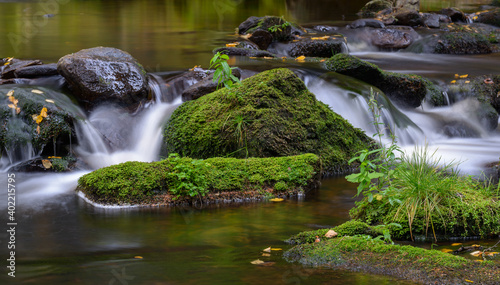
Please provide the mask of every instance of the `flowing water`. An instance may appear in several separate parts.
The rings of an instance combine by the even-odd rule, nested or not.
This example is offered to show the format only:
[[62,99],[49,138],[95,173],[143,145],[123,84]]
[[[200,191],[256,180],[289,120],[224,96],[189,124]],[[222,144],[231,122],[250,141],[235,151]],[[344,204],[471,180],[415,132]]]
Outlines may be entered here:
[[[39,58],[53,63],[62,55],[93,46],[114,46],[130,52],[151,72],[150,80],[156,103],[147,106],[138,114],[128,114],[114,106],[102,106],[89,114],[77,113],[84,118],[75,126],[78,143],[74,150],[86,165],[82,170],[64,174],[16,173],[16,278],[7,277],[7,270],[2,271],[0,282],[10,284],[318,284],[411,284],[397,279],[352,272],[304,267],[287,263],[282,258],[282,251],[273,251],[270,257],[262,256],[262,249],[271,246],[287,250],[283,240],[301,231],[334,226],[349,219],[348,211],[354,204],[355,186],[338,177],[323,180],[321,188],[303,199],[202,209],[190,208],[172,208],[104,207],[90,203],[75,193],[78,178],[93,169],[132,160],[145,161],[158,161],[163,125],[180,102],[179,93],[192,82],[166,89],[163,81],[183,73],[187,68],[200,64],[207,68],[213,47],[235,39],[232,29],[249,16],[270,14],[281,15],[305,25],[320,23],[339,23],[355,19],[355,12],[363,5],[363,1],[282,1],[215,0],[211,1],[138,1],[24,1],[16,3],[0,3],[0,34],[5,36],[0,43],[1,56],[15,56],[21,58]],[[477,175],[500,157],[500,135],[497,130],[490,132],[481,127],[471,110],[472,104],[456,103],[454,98],[447,99],[454,104],[434,109],[427,106],[413,110],[400,110],[381,97],[383,120],[394,128],[400,144],[409,152],[416,145],[428,144],[447,160],[461,161],[461,171]],[[474,75],[500,74],[500,55],[452,56],[378,52],[370,46],[348,45],[350,53],[375,63],[385,70],[420,74],[440,84],[452,80],[455,73]],[[353,124],[371,134],[375,132],[366,99],[370,92],[370,87],[358,81],[304,66],[290,66],[306,83],[309,89],[322,101]],[[0,159],[0,185],[7,185],[10,165],[38,156],[28,145]],[[442,129],[450,119],[464,123],[479,134],[476,138],[450,138]],[[230,62],[250,72],[281,66],[267,61],[238,58]],[[7,224],[7,190],[0,192],[0,229]],[[0,260],[6,260],[8,233],[0,231]],[[249,263],[257,259],[274,262],[260,267]],[[482,3],[476,1],[453,1],[454,6]],[[442,1],[421,1],[436,8]],[[322,5],[331,5],[334,12],[326,13]],[[39,80],[36,84],[56,86]],[[79,112],[78,106],[67,106]]]

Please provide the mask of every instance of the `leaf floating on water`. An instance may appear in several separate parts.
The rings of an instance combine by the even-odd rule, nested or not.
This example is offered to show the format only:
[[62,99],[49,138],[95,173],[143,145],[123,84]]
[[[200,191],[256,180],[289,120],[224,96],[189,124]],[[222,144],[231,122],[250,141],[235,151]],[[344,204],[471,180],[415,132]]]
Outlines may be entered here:
[[134,259],[143,259],[143,257],[141,256],[134,256]]
[[477,257],[478,256],[482,254],[482,252],[480,251],[475,251],[471,253],[470,254]]
[[265,262],[259,259],[252,261],[251,264],[257,265],[265,263]]
[[282,249],[280,248],[271,248],[272,251],[282,251]]
[[271,251],[271,247],[269,247],[263,250],[263,252],[265,252],[270,253]]
[[281,202],[285,200],[282,198],[273,198],[271,199],[270,200],[270,201],[275,202]]
[[453,250],[452,249],[448,249],[444,248],[446,249],[440,249],[440,251],[446,253],[453,252]]
[[34,89],[30,92],[37,94],[43,94],[44,92],[40,90],[36,89]]
[[463,244],[461,243],[455,243],[451,244],[451,246],[458,246]]
[[45,101],[51,103],[55,103],[54,100],[50,99],[45,99]]
[[44,168],[49,169],[52,167],[52,163],[48,160],[42,160],[42,165],[43,163]]

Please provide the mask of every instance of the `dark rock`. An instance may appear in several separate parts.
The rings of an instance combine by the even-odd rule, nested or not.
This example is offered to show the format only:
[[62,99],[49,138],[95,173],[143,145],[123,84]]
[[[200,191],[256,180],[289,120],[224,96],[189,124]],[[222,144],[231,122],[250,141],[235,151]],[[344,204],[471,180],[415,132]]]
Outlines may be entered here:
[[500,10],[498,7],[497,9],[480,13],[477,17],[476,22],[478,22],[495,26],[500,27]]
[[291,43],[289,49],[288,54],[293,57],[303,56],[310,57],[330,57],[338,53],[346,52],[345,43],[343,39],[331,39],[326,40],[305,40],[297,42]]
[[378,88],[390,98],[392,102],[402,107],[414,108],[420,106],[421,102],[426,96],[428,92],[434,92],[438,89],[433,88],[433,84],[417,75],[409,74],[400,74],[389,72],[385,72],[381,70],[375,65],[369,62],[363,61],[356,57],[345,54],[337,54],[325,62],[325,69],[356,78],[372,85]]
[[395,7],[399,9],[401,9],[401,8],[415,11],[419,11],[420,4],[420,0],[397,0],[395,4]]
[[490,43],[483,35],[475,33],[467,32],[450,32],[433,39],[431,43],[432,51],[433,53],[444,54],[487,54],[492,52],[492,47]]
[[257,26],[262,17],[261,17],[252,16],[248,18],[243,22],[239,25],[238,30],[239,34],[246,34],[248,30],[252,28]]
[[369,2],[362,8],[358,14],[362,17],[365,18],[371,18],[375,17],[378,12],[383,10],[390,9],[394,6],[393,5],[391,1],[381,0],[374,0]]
[[273,41],[273,37],[270,32],[262,30],[256,30],[248,39],[254,43],[262,50],[266,50],[268,47]]
[[292,30],[299,34],[301,30],[303,30],[300,26],[291,23],[287,21],[280,17],[273,16],[257,17],[252,16],[240,24],[238,28],[239,34],[252,34],[259,30],[269,32],[272,36],[274,41],[287,41],[293,38]]
[[277,57],[276,55],[266,51],[261,50],[257,50],[245,48],[229,47],[220,47],[222,48],[218,48],[213,51],[214,54],[218,52],[220,52],[227,55],[239,56],[258,57]]
[[148,91],[146,72],[142,66],[129,54],[118,49],[106,47],[97,47],[83,50],[76,53],[67,55],[61,58],[58,63],[58,71],[66,80],[70,88],[74,93],[75,97],[83,101],[91,107],[102,101],[113,102],[127,106],[131,106],[147,99]]
[[360,19],[353,21],[351,24],[346,27],[353,29],[354,29],[366,27],[379,28],[385,28],[385,26],[383,22],[379,20],[373,19]]
[[[200,81],[192,85],[188,88],[182,92],[182,100],[185,101],[195,100],[205,95],[213,92],[217,90],[217,82],[213,82],[213,69],[209,75]],[[241,80],[241,71],[238,67],[232,70],[232,74]]]
[[414,10],[404,9],[399,9],[394,12],[392,16],[396,19],[396,23],[399,25],[411,26],[412,27],[419,26],[423,26],[424,25],[424,21],[422,17],[418,12]]
[[443,15],[436,14],[432,13],[424,13],[423,15],[424,25],[430,28],[438,28],[440,27],[441,19]]
[[317,25],[313,27],[313,31],[314,30],[322,32],[333,32],[338,30],[338,27],[323,25]]
[[372,44],[380,48],[387,49],[400,49],[408,47],[413,41],[412,36],[408,33],[393,29],[377,29],[373,35],[371,39]]
[[440,14],[446,15],[446,16],[450,17],[451,21],[454,22],[467,22],[467,18],[463,12],[455,8],[445,8],[440,11]]
[[57,75],[59,74],[57,70],[57,65],[58,64],[55,63],[51,64],[47,64],[30,66],[24,67],[17,69],[14,73],[16,78],[32,78],[48,76]]
[[15,78],[15,72],[19,69],[24,68],[29,66],[40,65],[43,63],[39,60],[23,60],[15,59],[15,58],[8,61],[4,59],[6,65],[5,66],[2,72],[1,77],[2,79],[6,79]]

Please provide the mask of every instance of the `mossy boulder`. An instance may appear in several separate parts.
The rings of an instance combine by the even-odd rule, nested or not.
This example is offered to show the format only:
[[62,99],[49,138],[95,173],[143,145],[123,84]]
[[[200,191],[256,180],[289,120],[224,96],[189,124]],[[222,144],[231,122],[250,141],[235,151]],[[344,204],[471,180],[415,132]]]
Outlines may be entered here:
[[497,264],[490,261],[484,262],[478,262],[458,256],[436,250],[430,250],[409,245],[399,245],[387,244],[380,240],[370,238],[366,236],[344,236],[344,237],[325,240],[318,242],[297,245],[285,252],[284,257],[288,262],[297,262],[305,266],[311,266],[341,270],[361,271],[367,273],[387,275],[395,277],[399,280],[404,279],[423,284],[487,284],[491,285],[500,283],[500,270]]
[[485,36],[481,34],[469,32],[453,32],[449,33],[443,34],[433,41],[433,53],[442,54],[487,54],[492,52],[492,48],[491,44]]
[[229,198],[243,198],[251,196],[287,195],[305,191],[317,187],[321,165],[319,158],[313,154],[275,158],[250,158],[246,159],[226,158],[212,158],[204,160],[200,160],[174,155],[164,160],[150,163],[140,162],[128,162],[99,169],[83,176],[79,180],[77,190],[82,192],[92,201],[104,204],[128,204],[181,203],[194,199],[203,199],[205,204],[223,197],[222,192],[235,191]]
[[246,79],[231,89],[224,88],[195,100],[184,103],[174,112],[166,126],[164,134],[165,150],[169,153],[175,153],[195,158],[206,158],[218,156],[253,157],[274,157],[296,155],[304,153],[316,153],[322,161],[325,172],[337,172],[345,170],[348,166],[348,161],[357,151],[369,147],[371,141],[362,130],[355,128],[347,121],[329,109],[328,106],[318,101],[301,80],[290,70],[281,68],[265,71]]
[[268,33],[271,37],[271,41],[287,41],[293,39],[293,32],[297,30],[302,31],[303,29],[297,25],[289,22],[284,19],[285,18],[274,16],[269,16],[259,17],[251,16],[239,25],[238,30],[239,34],[245,35],[246,34],[252,34],[258,31],[262,31]]
[[411,74],[402,74],[383,71],[373,64],[359,59],[357,57],[346,54],[337,54],[326,61],[324,65],[326,69],[332,71],[345,75],[353,77],[370,84],[378,88],[383,92],[395,103],[400,106],[414,108],[420,106],[422,101],[426,96],[433,97],[442,97],[441,91],[429,81],[417,75]]
[[[50,145],[47,151],[47,155],[54,155],[53,150],[53,143],[59,146],[68,144],[72,132],[73,122],[74,118],[84,118],[78,115],[78,109],[71,110],[74,106],[66,95],[43,87],[22,87],[0,86],[0,121],[0,149],[9,151],[13,151],[22,146],[31,144],[35,152],[44,154],[45,146]],[[59,151],[66,152],[65,147],[58,147]],[[46,114],[42,114],[43,108],[46,108]]]
[[334,55],[339,53],[346,52],[347,48],[344,41],[344,38],[336,39],[331,38],[327,40],[305,40],[289,44],[288,54],[293,57],[303,56],[310,57],[330,57]]
[[388,9],[392,9],[393,5],[393,1],[379,0],[373,0],[365,4],[365,6],[361,8],[360,12],[357,14],[364,18],[374,18],[377,14],[380,11]]
[[498,27],[500,27],[500,8],[497,8],[492,10],[483,12],[478,15],[477,16],[476,22],[478,22],[491,25]]

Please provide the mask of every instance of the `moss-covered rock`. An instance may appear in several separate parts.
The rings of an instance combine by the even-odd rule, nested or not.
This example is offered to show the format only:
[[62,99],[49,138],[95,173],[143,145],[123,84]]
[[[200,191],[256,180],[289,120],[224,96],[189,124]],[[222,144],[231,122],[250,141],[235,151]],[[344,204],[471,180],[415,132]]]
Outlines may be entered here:
[[287,41],[293,38],[292,34],[292,30],[299,28],[301,30],[302,28],[287,21],[284,18],[275,16],[269,16],[259,17],[251,16],[246,20],[239,25],[238,30],[239,34],[251,34],[257,31],[264,31],[269,33],[272,37],[272,41]]
[[207,158],[216,156],[255,157],[270,157],[295,155],[303,153],[314,153],[320,156],[325,172],[338,172],[346,169],[348,160],[358,151],[367,147],[372,142],[362,131],[353,127],[344,119],[329,109],[328,106],[318,101],[312,93],[308,91],[305,85],[294,73],[287,69],[275,69],[263,72],[244,80],[230,90],[224,88],[193,101],[184,103],[172,115],[165,129],[164,137],[166,152],[197,158]]
[[321,166],[319,158],[313,154],[303,154],[305,155],[275,158],[250,158],[246,159],[226,158],[212,158],[204,160],[200,160],[184,157],[172,156],[162,161],[149,163],[139,162],[128,162],[99,169],[83,176],[79,180],[77,190],[82,192],[92,201],[104,204],[124,204],[181,203],[194,199],[203,199],[205,204],[211,200],[224,199],[219,193],[235,191],[231,198],[243,198],[249,196],[287,195],[308,190],[317,186]]
[[374,18],[377,14],[378,12],[383,10],[390,9],[394,6],[392,1],[380,0],[373,0],[369,2],[363,7],[362,7],[358,14],[362,17],[365,18]]
[[310,243],[314,242],[317,235],[321,239],[329,239],[324,237],[326,233],[331,230],[335,231],[338,235],[338,237],[348,236],[363,235],[378,235],[379,233],[373,227],[368,225],[367,223],[356,220],[351,220],[332,228],[321,229],[313,231],[306,231],[292,236],[284,242],[291,244],[301,244]]
[[478,15],[476,21],[479,22],[500,27],[500,8],[497,8],[492,10],[483,12]]
[[443,96],[437,87],[429,81],[417,75],[411,74],[401,74],[383,71],[373,64],[359,59],[360,58],[345,54],[337,54],[326,61],[324,65],[326,69],[342,74],[353,77],[370,84],[378,88],[383,92],[395,103],[401,106],[414,108],[420,106],[423,99],[427,96],[433,98],[438,98]]
[[298,262],[307,266],[318,266],[339,269],[360,271],[369,273],[393,276],[399,279],[405,279],[424,284],[500,284],[500,271],[499,266],[491,262],[477,262],[436,250],[429,250],[408,245],[399,245],[385,244],[384,242],[360,236],[352,236],[325,240],[314,243],[296,245],[283,255],[288,262]]
[[[0,127],[0,149],[5,149],[11,152],[20,146],[30,144],[32,145],[36,153],[42,152],[45,146],[49,144],[50,148],[47,155],[54,155],[52,146],[54,142],[59,145],[67,143],[72,132],[73,119],[78,116],[77,111],[70,113],[72,111],[67,106],[72,105],[71,101],[63,94],[46,88],[20,87],[1,86],[0,89]],[[42,114],[43,108],[46,108],[46,114]]]
[[492,52],[492,47],[490,43],[487,38],[483,35],[477,33],[465,32],[453,32],[440,35],[434,42],[433,47],[433,53],[444,54],[487,54]]

